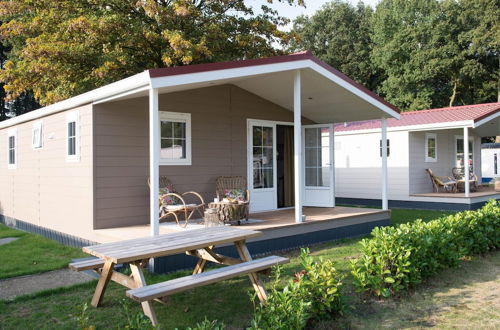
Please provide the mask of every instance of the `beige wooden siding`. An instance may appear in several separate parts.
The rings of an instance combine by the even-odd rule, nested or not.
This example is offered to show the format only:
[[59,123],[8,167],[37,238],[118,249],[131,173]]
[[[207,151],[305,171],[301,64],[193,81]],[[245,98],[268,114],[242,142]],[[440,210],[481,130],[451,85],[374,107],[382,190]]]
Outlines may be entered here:
[[[244,90],[232,85],[225,85],[160,95],[159,102],[160,111],[190,113],[192,122],[192,166],[160,166],[160,174],[169,176],[180,192],[193,190],[201,193],[207,201],[213,199],[215,192],[215,177],[223,175],[239,175],[246,176],[247,118],[283,121],[293,121],[293,113]],[[149,219],[149,195],[147,180],[149,174],[148,107],[148,98],[143,98],[96,105],[94,106],[95,124],[95,228],[102,228],[147,223]]]
[[[90,230],[92,226],[93,209],[92,162],[92,105],[88,105],[17,125],[17,169],[7,169],[7,138],[9,127],[0,131],[0,187],[0,214],[38,225],[78,236],[82,230]],[[80,162],[66,162],[66,113],[79,110],[80,122]],[[43,124],[43,147],[39,149],[33,149],[31,144],[33,123],[41,120]]]

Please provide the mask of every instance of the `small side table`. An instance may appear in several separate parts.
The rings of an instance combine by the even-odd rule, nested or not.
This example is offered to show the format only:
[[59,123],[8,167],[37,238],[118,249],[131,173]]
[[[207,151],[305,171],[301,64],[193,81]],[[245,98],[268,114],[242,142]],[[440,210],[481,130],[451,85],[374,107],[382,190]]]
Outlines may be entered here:
[[249,202],[241,203],[217,202],[212,202],[208,204],[208,208],[213,208],[217,210],[217,214],[220,220],[225,223],[229,223],[231,224],[236,223],[239,225],[242,219],[248,220],[249,208]]

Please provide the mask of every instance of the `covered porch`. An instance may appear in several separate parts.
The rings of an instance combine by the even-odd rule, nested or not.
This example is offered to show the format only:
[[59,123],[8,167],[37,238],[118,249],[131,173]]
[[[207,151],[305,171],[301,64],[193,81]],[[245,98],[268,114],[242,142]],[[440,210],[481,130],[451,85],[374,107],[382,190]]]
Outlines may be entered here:
[[[291,169],[293,197],[286,219],[295,223],[307,222],[306,206],[335,208],[334,175],[334,156],[333,123],[374,119],[382,120],[381,138],[382,144],[381,164],[384,169],[380,184],[383,210],[387,210],[387,166],[386,119],[399,116],[398,110],[377,96],[308,53],[299,53],[286,56],[263,59],[149,70],[149,85],[100,102],[98,106],[105,107],[112,104],[127,104],[136,100],[147,101],[149,126],[148,133],[149,161],[148,165],[150,182],[159,182],[159,175],[167,175],[179,186],[197,190],[192,179],[204,182],[206,204],[215,194],[209,192],[208,184],[222,168],[227,168],[231,174],[240,173],[247,178],[251,197],[250,206],[251,211],[267,211],[282,212],[278,204],[277,157],[276,136],[277,124],[292,127],[293,139],[293,149],[287,166]],[[149,230],[151,235],[158,235],[162,230],[158,217],[158,205],[159,189],[157,184],[151,184],[149,195]],[[221,100],[214,100],[205,107],[201,91],[223,91],[226,85],[231,91],[226,111],[220,111],[221,107],[225,107]],[[165,136],[163,122],[181,123],[182,137]],[[218,134],[221,121],[231,134],[216,142],[217,146],[207,144],[207,140]],[[218,161],[198,146],[205,145],[227,159],[226,163]],[[236,101],[232,100],[234,92],[261,100],[245,103],[245,96]],[[268,142],[255,138],[265,127],[271,138]],[[205,170],[203,160],[208,160],[209,155],[211,170]],[[308,130],[316,135],[316,139],[308,140]],[[116,220],[111,227],[123,227]],[[165,118],[165,109],[172,110]],[[280,119],[272,113],[282,113]],[[179,95],[188,95],[189,101]],[[201,129],[206,137],[201,139]],[[183,105],[178,107],[180,98]],[[199,157],[202,152],[205,159]]]

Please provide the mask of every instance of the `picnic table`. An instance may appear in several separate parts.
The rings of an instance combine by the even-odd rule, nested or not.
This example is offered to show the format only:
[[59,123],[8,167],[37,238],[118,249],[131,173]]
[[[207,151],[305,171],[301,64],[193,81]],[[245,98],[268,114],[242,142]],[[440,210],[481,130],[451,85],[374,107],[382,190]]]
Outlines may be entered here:
[[[100,275],[91,303],[95,307],[99,307],[107,286],[110,280],[129,288],[127,296],[141,303],[145,315],[149,317],[154,325],[158,323],[152,303],[153,299],[161,303],[165,303],[162,298],[175,293],[242,275],[249,275],[252,284],[261,302],[265,302],[267,298],[265,289],[257,273],[270,268],[274,265],[286,263],[289,259],[276,256],[272,256],[253,260],[246,245],[246,240],[261,235],[261,232],[230,227],[213,227],[176,233],[160,235],[84,247],[82,251],[99,258],[94,260],[77,262],[69,265],[73,270],[80,271],[92,269]],[[199,259],[191,275],[151,285],[147,285],[144,277],[143,270],[149,259],[176,254],[185,253]],[[235,247],[240,259],[220,255],[214,251],[215,246],[232,243]],[[129,263],[131,271],[130,277],[114,270],[116,264]],[[228,266],[204,272],[207,262],[212,262]]]

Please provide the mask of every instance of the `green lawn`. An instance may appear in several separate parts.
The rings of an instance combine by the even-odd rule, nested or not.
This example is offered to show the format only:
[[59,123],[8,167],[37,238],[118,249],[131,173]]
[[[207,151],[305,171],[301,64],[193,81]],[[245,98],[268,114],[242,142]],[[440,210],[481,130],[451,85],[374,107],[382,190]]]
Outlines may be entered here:
[[[471,328],[480,324],[482,318],[496,313],[487,308],[481,309],[476,316],[468,310],[457,312],[456,308],[466,309],[464,305],[462,291],[473,293],[475,284],[496,281],[496,286],[500,287],[499,279],[500,253],[484,257],[479,257],[471,262],[466,262],[460,271],[451,270],[421,286],[414,295],[382,301],[368,299],[355,293],[347,277],[345,281],[351,308],[343,318],[334,321],[321,323],[317,327],[321,329],[340,328],[353,328],[360,329],[378,326],[397,327],[417,327],[427,324],[447,324],[452,327],[454,320],[470,319]],[[205,318],[222,320],[232,328],[243,328],[247,326],[253,310],[249,297],[251,287],[248,278],[244,277],[200,288],[172,296],[170,303],[166,306],[154,303],[162,329],[183,328],[191,326]],[[95,281],[69,288],[22,297],[12,302],[0,302],[0,323],[5,329],[22,328],[49,328],[72,329],[79,326],[76,317],[81,310],[82,304],[89,303],[95,286]],[[126,302],[130,307],[131,315],[141,311],[140,305],[126,298],[124,294],[125,288],[111,283],[105,296],[103,307],[98,309],[88,307],[89,323],[101,328],[121,328],[125,326],[125,317],[122,302]],[[314,246],[311,250],[313,255],[335,260],[337,268],[345,275],[349,275],[349,260],[358,256],[360,252],[359,238],[342,240]],[[397,224],[421,218],[427,221],[450,212],[407,210],[392,210],[392,224]],[[291,257],[291,263],[285,266],[285,275],[291,275],[299,269],[298,251],[291,251],[284,255]],[[188,272],[180,272],[170,275],[148,275],[148,282],[152,283],[181,275]],[[498,304],[498,299],[492,299],[492,304]],[[477,301],[471,304],[476,307],[480,305]],[[470,312],[470,317],[463,316],[465,312]]]
[[0,238],[11,237],[19,237],[19,239],[10,243],[0,246],[0,254],[1,258],[0,267],[0,279],[23,275],[34,274],[66,267],[72,258],[82,257],[87,256],[79,249],[65,246],[51,240],[38,235],[28,233],[10,228],[0,223]]

